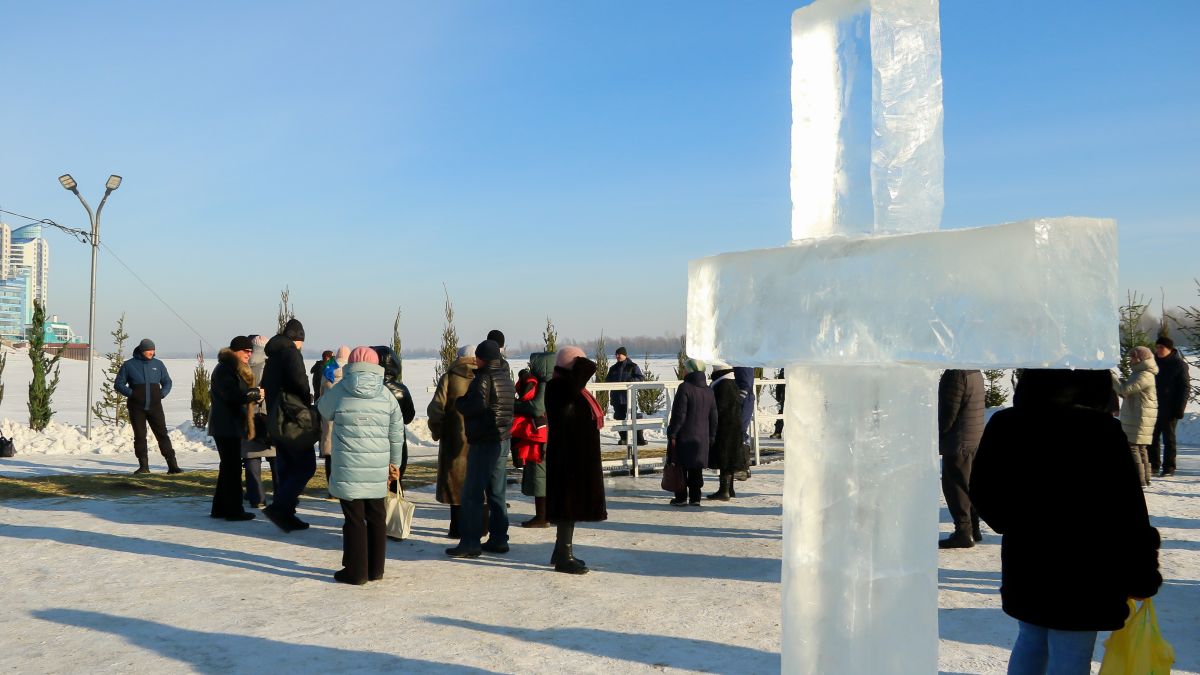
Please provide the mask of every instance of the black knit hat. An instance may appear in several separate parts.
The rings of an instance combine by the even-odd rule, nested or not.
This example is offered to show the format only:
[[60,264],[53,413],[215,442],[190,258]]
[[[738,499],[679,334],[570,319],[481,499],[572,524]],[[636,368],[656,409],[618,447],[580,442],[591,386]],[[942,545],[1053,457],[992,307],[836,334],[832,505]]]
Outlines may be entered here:
[[619,346],[616,351],[616,355],[626,355],[627,357],[627,351],[625,347],[623,346]]
[[232,338],[229,345],[229,349],[236,352],[238,351],[253,350],[253,344],[250,338],[246,336],[237,336]]
[[293,318],[286,323],[283,332],[284,336],[294,341],[305,341],[305,332],[302,323],[297,319]]
[[489,339],[482,342],[478,345],[475,351],[475,356],[486,361],[493,361],[501,358],[500,346],[494,341]]
[[1155,344],[1167,347],[1169,349],[1174,349],[1174,342],[1170,337],[1166,336],[1161,336],[1157,339]]
[[498,347],[503,348],[505,345],[505,336],[499,329],[492,329],[487,336],[487,340],[489,340],[496,343]]
[[141,340],[136,350],[140,352],[151,351],[155,351],[156,349],[154,342],[148,338],[146,338]]

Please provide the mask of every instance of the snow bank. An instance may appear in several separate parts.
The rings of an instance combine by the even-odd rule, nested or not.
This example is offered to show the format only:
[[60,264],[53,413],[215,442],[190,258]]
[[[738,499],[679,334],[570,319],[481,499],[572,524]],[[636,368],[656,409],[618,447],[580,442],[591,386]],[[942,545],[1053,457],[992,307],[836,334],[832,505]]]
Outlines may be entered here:
[[[133,445],[132,428],[128,425],[119,428],[113,425],[93,425],[91,440],[87,439],[82,426],[52,422],[43,432],[36,432],[30,429],[26,423],[20,423],[5,419],[0,425],[0,434],[13,439],[18,455],[110,455],[130,453]],[[189,420],[172,428],[168,434],[177,453],[194,453],[215,451],[215,447],[202,429],[196,429]],[[156,444],[152,435],[148,441],[156,454]]]

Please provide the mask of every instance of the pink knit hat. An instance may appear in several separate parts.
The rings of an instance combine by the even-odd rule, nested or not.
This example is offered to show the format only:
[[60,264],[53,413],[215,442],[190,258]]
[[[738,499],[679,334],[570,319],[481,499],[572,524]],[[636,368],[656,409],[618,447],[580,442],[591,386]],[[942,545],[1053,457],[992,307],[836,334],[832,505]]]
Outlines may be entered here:
[[376,365],[379,364],[378,356],[373,348],[365,346],[361,346],[354,349],[349,355],[349,363],[356,363],[363,362]]
[[558,349],[556,356],[556,366],[560,368],[570,369],[575,359],[581,357],[586,357],[585,353],[579,346],[568,346]]

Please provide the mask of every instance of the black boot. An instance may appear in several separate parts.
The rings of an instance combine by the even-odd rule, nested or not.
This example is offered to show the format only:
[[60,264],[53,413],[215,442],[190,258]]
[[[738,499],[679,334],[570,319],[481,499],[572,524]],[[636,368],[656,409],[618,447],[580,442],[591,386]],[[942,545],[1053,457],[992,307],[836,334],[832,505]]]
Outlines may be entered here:
[[168,466],[167,474],[178,474],[184,471],[180,468],[174,455],[165,458]]
[[722,471],[719,477],[719,487],[718,491],[707,496],[709,500],[729,501],[732,496],[731,491],[732,475],[726,472]]
[[736,497],[736,494],[734,486],[735,482],[735,476],[731,473],[728,480],[728,488],[729,496],[731,499]]
[[459,531],[459,516],[461,507],[458,505],[450,505],[450,521],[448,531],[446,536],[452,539],[456,539],[460,538]]
[[972,538],[970,532],[964,529],[957,529],[948,538],[939,540],[938,545],[938,549],[970,548],[975,546],[975,542]]
[[150,470],[147,457],[139,456],[138,458],[139,468],[132,473],[136,474],[149,474]]
[[636,444],[639,446],[644,446],[648,444],[644,437],[644,431],[638,430],[636,434]]
[[619,438],[618,445],[627,445],[628,442],[627,437],[628,431],[619,431]]
[[675,493],[675,497],[669,502],[670,505],[679,507],[686,506],[688,502],[687,495],[687,491]]
[[557,530],[557,534],[554,552],[552,556],[552,563],[556,571],[576,575],[585,574],[589,571],[584,562],[573,555],[573,539],[574,523],[559,523]]
[[971,531],[973,542],[982,542],[983,537],[980,525],[980,520],[977,515],[972,517],[972,529]]
[[547,528],[549,524],[546,519],[546,497],[534,497],[535,507],[535,515],[532,519],[522,522],[521,526],[527,528]]

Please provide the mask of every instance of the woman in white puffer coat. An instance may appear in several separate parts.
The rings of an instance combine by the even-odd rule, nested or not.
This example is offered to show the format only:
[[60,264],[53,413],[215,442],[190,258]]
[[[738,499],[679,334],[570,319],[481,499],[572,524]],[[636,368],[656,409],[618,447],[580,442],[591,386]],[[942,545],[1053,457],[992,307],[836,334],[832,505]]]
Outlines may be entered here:
[[1152,353],[1147,347],[1139,346],[1130,350],[1129,354],[1131,373],[1128,379],[1114,378],[1114,390],[1123,400],[1119,417],[1130,446],[1142,485],[1149,485],[1152,472],[1148,454],[1148,446],[1151,442],[1157,417],[1156,377],[1158,368]]

